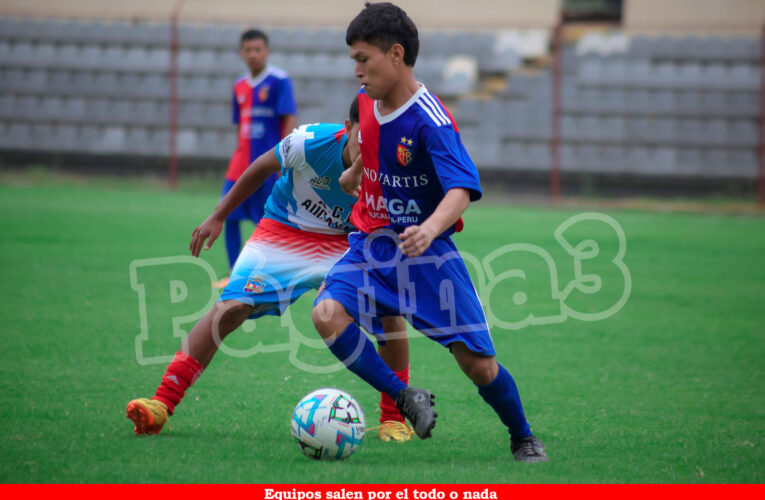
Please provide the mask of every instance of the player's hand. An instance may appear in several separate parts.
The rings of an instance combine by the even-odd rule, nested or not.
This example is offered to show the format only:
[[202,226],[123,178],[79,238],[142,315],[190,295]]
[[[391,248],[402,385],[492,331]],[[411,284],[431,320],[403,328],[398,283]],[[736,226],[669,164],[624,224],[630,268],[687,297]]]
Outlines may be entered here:
[[399,235],[402,241],[399,247],[405,255],[411,258],[419,256],[427,250],[434,239],[437,235],[425,225],[413,225],[408,227]]
[[211,214],[203,223],[196,227],[192,233],[192,238],[189,247],[189,249],[194,257],[198,257],[203,245],[204,245],[205,250],[209,250],[222,231],[224,221],[214,218]]
[[361,189],[360,186],[363,173],[362,156],[359,154],[350,168],[346,169],[341,175],[339,179],[339,183],[343,191],[347,194],[359,198]]

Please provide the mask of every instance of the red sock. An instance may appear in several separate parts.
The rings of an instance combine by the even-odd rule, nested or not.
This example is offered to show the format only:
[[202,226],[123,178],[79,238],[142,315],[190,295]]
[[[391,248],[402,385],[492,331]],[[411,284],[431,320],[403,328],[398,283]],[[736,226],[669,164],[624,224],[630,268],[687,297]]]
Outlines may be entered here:
[[[392,420],[404,423],[405,419],[399,411],[393,399],[386,393],[381,393],[381,399],[380,404],[381,412],[380,421],[381,423]],[[409,366],[402,371],[394,372],[401,381],[408,385],[409,379]]]
[[161,385],[157,389],[155,395],[152,399],[158,400],[166,405],[170,414],[173,414],[175,406],[178,405],[184,396],[185,392],[199,377],[203,373],[204,369],[195,359],[181,352],[177,352],[174,358],[167,368],[165,375],[163,376]]

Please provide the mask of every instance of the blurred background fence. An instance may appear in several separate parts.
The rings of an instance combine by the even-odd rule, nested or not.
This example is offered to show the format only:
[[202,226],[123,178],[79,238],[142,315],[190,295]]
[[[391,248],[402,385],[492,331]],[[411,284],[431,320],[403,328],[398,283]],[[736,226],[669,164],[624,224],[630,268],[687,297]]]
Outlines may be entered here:
[[[592,194],[633,193],[722,193],[746,197],[763,196],[763,27],[765,2],[751,0],[646,0],[482,1],[472,2],[400,2],[421,28],[421,48],[415,75],[444,100],[459,123],[464,143],[487,181],[509,189],[545,192],[559,179],[563,193]],[[233,79],[245,69],[237,54],[238,36],[246,26],[264,27],[270,36],[271,64],[285,69],[292,77],[301,123],[342,120],[357,87],[344,38],[344,27],[361,6],[360,2],[334,1],[331,12],[316,13],[311,24],[311,4],[303,1],[275,3],[235,1],[209,2],[136,2],[132,5],[76,0],[69,2],[6,1],[0,4],[0,156],[4,167],[42,162],[73,166],[91,164],[119,171],[164,169],[171,154],[171,79],[177,78],[177,129],[173,134],[181,173],[200,167],[222,171],[236,144],[230,104]],[[180,7],[176,76],[171,71],[171,7]]]

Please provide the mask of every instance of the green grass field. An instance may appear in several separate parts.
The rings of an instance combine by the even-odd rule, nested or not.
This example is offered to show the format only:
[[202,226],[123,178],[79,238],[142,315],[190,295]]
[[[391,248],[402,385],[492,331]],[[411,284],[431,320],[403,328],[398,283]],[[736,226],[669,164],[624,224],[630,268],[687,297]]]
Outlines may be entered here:
[[[216,204],[218,183],[171,192],[142,182],[107,179],[86,182],[29,180],[22,177],[4,178],[0,186],[0,217],[2,344],[0,351],[0,482],[48,483],[55,482],[413,483],[604,482],[764,482],[765,478],[765,223],[763,217],[607,210],[624,231],[631,292],[619,312],[597,315],[616,304],[626,285],[623,272],[610,260],[618,251],[617,234],[604,223],[583,221],[564,233],[573,246],[592,238],[600,254],[581,263],[582,272],[602,280],[601,290],[574,290],[564,302],[574,312],[561,317],[561,301],[552,300],[551,287],[560,291],[577,276],[574,260],[555,237],[556,228],[581,210],[477,203],[466,212],[466,231],[454,238],[461,250],[479,260],[507,244],[525,244],[491,262],[494,278],[475,269],[484,302],[500,325],[492,328],[499,359],[516,377],[533,430],[544,439],[552,462],[530,466],[512,462],[506,432],[443,347],[412,333],[412,382],[437,394],[438,425],[431,440],[386,445],[371,433],[355,456],[342,463],[316,463],[302,456],[290,439],[289,418],[296,402],[312,389],[331,385],[347,390],[359,400],[371,425],[377,418],[377,393],[346,371],[325,373],[334,361],[310,325],[311,293],[292,308],[290,330],[276,318],[262,319],[226,340],[227,350],[249,356],[220,353],[171,418],[172,429],[157,436],[134,436],[124,408],[131,398],[152,395],[166,364],[138,364],[135,340],[141,330],[138,293],[131,287],[131,261],[187,255],[188,235]],[[138,277],[145,286],[149,340],[142,345],[144,358],[172,354],[180,342],[171,335],[172,318],[194,313],[210,300],[209,278],[198,265],[140,267]],[[226,266],[221,240],[204,257],[221,276]],[[187,298],[175,304],[169,299],[169,279],[186,283]],[[501,271],[523,269],[526,279],[498,279]],[[552,286],[547,262],[539,255],[550,255],[558,282]],[[559,314],[555,320],[519,327],[531,312],[538,323]],[[584,275],[581,285],[595,283]]]

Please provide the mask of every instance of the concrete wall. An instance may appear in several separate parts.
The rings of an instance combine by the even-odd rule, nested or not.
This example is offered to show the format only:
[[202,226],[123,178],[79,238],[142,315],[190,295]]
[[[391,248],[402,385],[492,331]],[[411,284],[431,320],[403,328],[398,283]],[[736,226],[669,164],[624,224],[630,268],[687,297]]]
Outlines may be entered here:
[[644,32],[702,32],[712,33],[758,34],[765,20],[765,0],[625,0],[625,26],[629,31]]
[[[324,0],[317,4],[316,0],[186,0],[182,8],[181,17],[182,22],[221,22],[239,24],[318,26],[345,26],[363,6],[363,0]],[[512,27],[545,28],[554,24],[560,0],[413,0],[397,0],[396,3],[405,9],[420,28],[499,28]],[[177,0],[0,0],[0,16],[25,16],[111,19],[143,19],[166,20]]]

